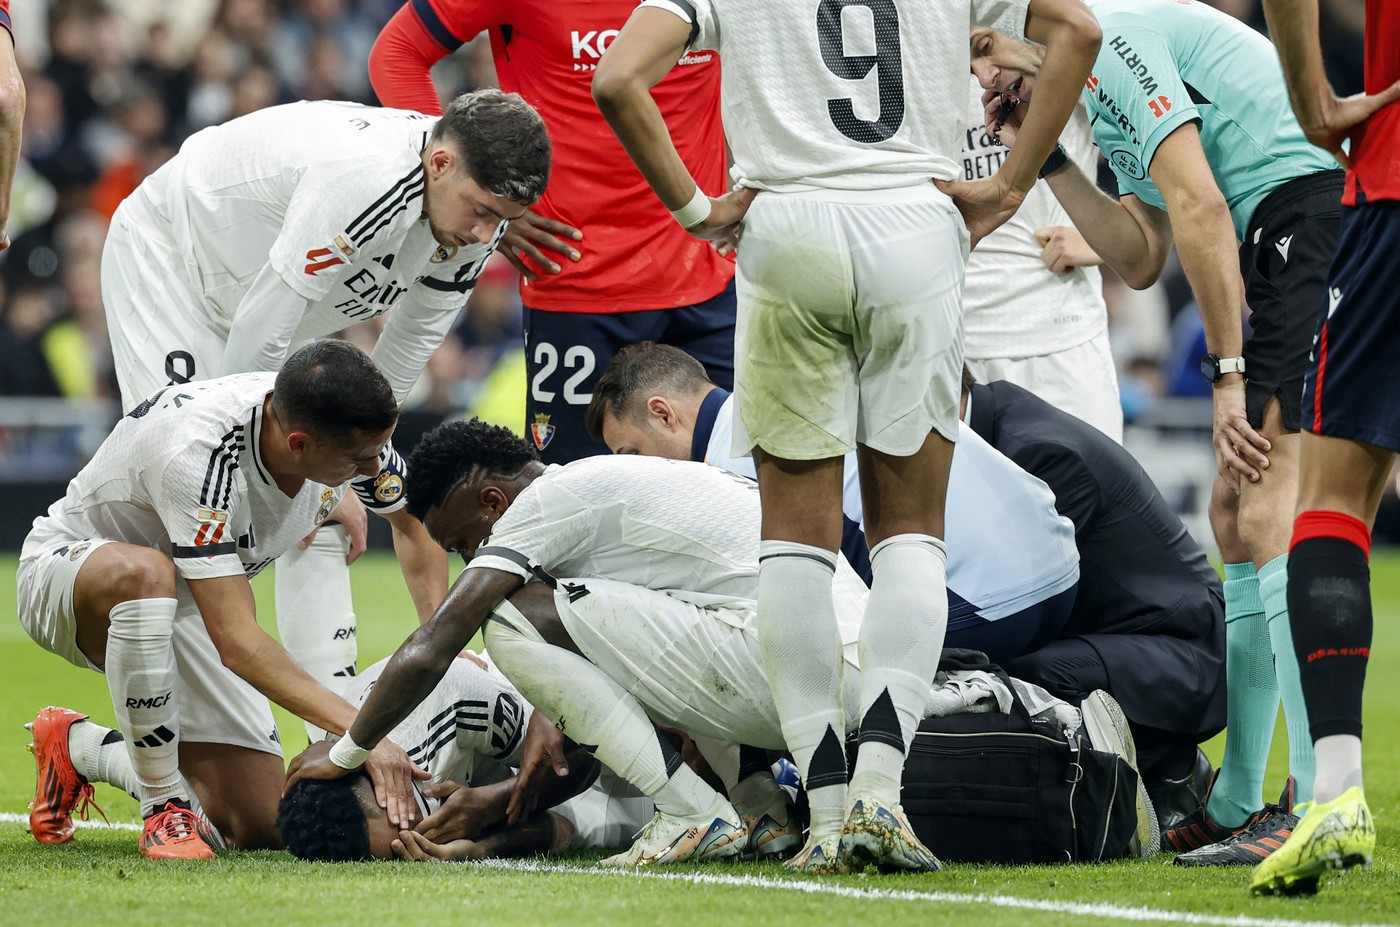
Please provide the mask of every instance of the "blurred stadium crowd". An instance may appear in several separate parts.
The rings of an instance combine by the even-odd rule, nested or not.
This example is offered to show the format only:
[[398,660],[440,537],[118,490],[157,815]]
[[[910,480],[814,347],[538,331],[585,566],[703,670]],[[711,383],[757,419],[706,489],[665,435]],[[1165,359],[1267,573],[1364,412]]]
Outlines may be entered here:
[[[100,256],[107,225],[117,204],[197,130],[269,105],[300,99],[343,99],[374,103],[365,62],[379,30],[404,0],[12,0],[17,55],[29,97],[9,229],[14,246],[0,257],[0,480],[15,469],[14,453],[24,453],[23,469],[36,466],[27,416],[9,397],[60,397],[80,409],[116,395],[99,287]],[[467,412],[519,429],[523,421],[524,366],[516,272],[502,260],[485,274],[455,330],[429,365],[410,405],[436,417]],[[1127,420],[1151,418],[1162,397],[1207,396],[1210,390],[1196,371],[1204,340],[1185,279],[1177,269],[1151,289],[1135,293],[1104,271],[1112,339]],[[1323,33],[1331,75],[1340,93],[1359,91],[1364,0],[1323,0]],[[488,48],[480,38],[433,71],[443,98],[495,81]],[[1258,0],[1213,0],[1214,4],[1261,30],[1264,23]],[[82,452],[82,441],[53,450],[53,458]],[[374,332],[350,330],[345,336],[368,345]],[[1209,427],[1209,406],[1200,405],[1200,426]]]

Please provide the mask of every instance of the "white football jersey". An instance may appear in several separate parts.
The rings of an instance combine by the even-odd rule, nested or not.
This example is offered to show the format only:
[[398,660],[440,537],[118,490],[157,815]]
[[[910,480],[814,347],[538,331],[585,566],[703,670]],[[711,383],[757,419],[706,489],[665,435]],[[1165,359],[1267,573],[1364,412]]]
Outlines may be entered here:
[[[445,675],[428,696],[387,735],[390,740],[407,752],[411,760],[430,774],[433,782],[454,781],[464,785],[481,786],[500,782],[514,775],[513,767],[518,766],[526,725],[534,709],[502,675],[486,671],[467,659],[454,659]],[[345,697],[356,709],[362,707],[388,662],[388,657],[370,666],[353,680]]]
[[[1023,470],[984,441],[961,421],[950,474],[945,512],[945,538],[947,546],[947,586],[950,593],[950,619],[974,613],[988,621],[1003,618],[1072,587],[1079,579],[1079,557],[1072,523],[1056,511],[1054,495],[1045,483]],[[756,475],[752,458],[733,458],[730,447],[735,400],[728,396],[715,417],[709,435],[705,459],[708,464],[750,479]],[[864,531],[863,508],[855,453],[845,458],[842,513]]]
[[[196,133],[123,204],[125,218],[144,236],[164,236],[184,263],[168,269],[183,276],[204,301],[188,308],[202,323],[226,334],[245,294],[268,262],[288,286],[311,303],[298,324],[287,326],[286,341],[322,337],[395,308],[374,355],[401,399],[416,379],[427,356],[441,343],[505,228],[502,222],[494,240],[462,248],[439,245],[422,214],[426,176],[420,157],[437,120],[414,112],[322,101],[271,107]],[[417,369],[397,370],[394,360]]]
[[[604,455],[550,467],[515,498],[467,567],[499,569],[533,580],[540,570],[554,577],[610,579],[666,593],[697,606],[751,606],[757,600],[760,527],[758,484],[703,464],[648,457]],[[843,559],[839,559],[832,594],[864,599],[864,584]]]
[[[62,537],[74,539],[101,538],[154,548],[172,558],[180,578],[194,580],[242,574],[254,575],[309,534],[336,508],[350,484],[331,488],[306,479],[295,497],[287,497],[272,479],[258,452],[266,398],[273,388],[275,373],[253,373],[171,386],[157,392],[121,419],[90,461],[71,481],[65,495],[36,520],[24,546]],[[387,485],[386,473],[402,486],[402,472],[385,471],[365,481],[370,487]],[[404,504],[397,493],[391,506]],[[395,466],[403,466],[390,451]]]
[[980,24],[1017,37],[1023,35],[1028,0],[644,0],[642,5],[667,10],[691,25],[690,49],[715,49],[723,58],[721,104],[737,182],[780,193],[816,189],[873,190],[956,178],[965,99],[963,90],[970,68],[969,31]]
[[[1081,345],[1107,332],[1107,316],[1098,267],[1080,268],[1062,276],[1045,268],[1035,231],[1039,228],[1074,225],[1044,181],[1036,183],[1018,211],[1004,224],[980,242],[967,261],[964,296],[965,356],[974,359],[1022,358],[1053,353]],[[1009,151],[991,139],[985,129],[982,89],[971,79],[972,97],[962,156],[962,180],[980,180],[996,173]],[[1096,175],[1097,153],[1088,116],[1081,101],[1075,108],[1059,140],[1072,160],[1090,178]]]

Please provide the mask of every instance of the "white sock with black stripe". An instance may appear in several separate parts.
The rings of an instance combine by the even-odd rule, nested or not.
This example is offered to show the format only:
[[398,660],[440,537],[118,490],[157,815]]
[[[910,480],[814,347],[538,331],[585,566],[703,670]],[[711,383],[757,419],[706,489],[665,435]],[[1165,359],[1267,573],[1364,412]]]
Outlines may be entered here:
[[760,544],[758,635],[765,673],[775,702],[785,742],[791,752],[807,792],[811,813],[811,840],[819,841],[839,833],[846,808],[845,718],[842,703],[842,644],[831,591],[837,553],[795,542],[764,540]]
[[936,537],[904,533],[883,540],[870,553],[873,581],[859,640],[861,668],[861,718],[860,743],[850,789],[853,796],[871,796],[890,807],[899,801],[904,760],[927,704],[947,628],[946,545]]
[[[68,742],[70,758],[76,771],[88,782],[108,784],[117,787],[137,800],[141,801],[141,786],[135,772],[125,740],[120,731],[106,727],[90,720],[75,722],[70,728]],[[227,844],[219,831],[208,819],[193,788],[182,776],[182,781],[192,812],[203,821],[205,831],[212,839],[212,845],[219,849],[225,848]]]
[[110,610],[105,672],[117,722],[127,742],[128,751],[142,794],[142,815],[148,816],[173,798],[188,801],[192,798],[178,770],[179,717],[177,695],[178,679],[171,640],[177,604],[175,598],[146,598],[119,603]]

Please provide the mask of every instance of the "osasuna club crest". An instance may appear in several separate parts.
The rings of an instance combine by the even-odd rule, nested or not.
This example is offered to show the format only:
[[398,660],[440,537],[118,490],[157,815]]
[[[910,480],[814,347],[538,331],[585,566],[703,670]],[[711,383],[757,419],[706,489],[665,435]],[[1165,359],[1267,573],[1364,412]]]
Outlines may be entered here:
[[550,424],[550,414],[537,413],[534,421],[529,428],[532,439],[540,451],[544,450],[555,435],[556,427]]

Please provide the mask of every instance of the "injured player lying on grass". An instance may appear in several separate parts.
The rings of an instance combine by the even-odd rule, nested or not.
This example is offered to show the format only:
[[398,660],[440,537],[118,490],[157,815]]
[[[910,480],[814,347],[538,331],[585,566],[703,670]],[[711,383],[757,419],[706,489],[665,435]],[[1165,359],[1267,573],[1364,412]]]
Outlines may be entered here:
[[[283,846],[296,857],[313,860],[404,859],[464,860],[622,846],[652,815],[652,804],[580,751],[569,757],[570,776],[550,778],[544,785],[537,811],[514,824],[507,823],[507,808],[526,730],[535,712],[508,681],[472,653],[455,660],[432,694],[388,736],[432,776],[429,782],[417,783],[418,825],[409,831],[391,824],[366,774],[329,782],[303,780],[289,790],[276,811]],[[35,722],[62,734],[49,740],[49,766],[78,785],[75,790],[91,801],[94,783],[109,783],[137,797],[140,789],[121,734],[68,709],[47,708]],[[357,677],[346,697],[357,708],[375,685],[387,661],[382,659]],[[305,756],[324,755],[328,741],[310,746]],[[72,744],[96,745],[69,749]]]
[[[555,726],[655,801],[657,814],[630,850],[603,862],[620,866],[715,859],[798,847],[801,830],[766,761],[766,751],[785,749],[785,737],[757,654],[758,496],[752,483],[702,464],[635,457],[594,457],[546,470],[528,443],[503,429],[474,421],[447,423],[426,435],[413,455],[411,505],[438,544],[472,558],[443,605],[392,657],[349,733],[325,754],[293,762],[290,782],[343,777],[358,767],[362,754],[402,720],[450,668],[456,654],[484,625],[485,641],[502,671]],[[844,684],[848,732],[859,727],[857,641],[868,591],[845,561],[838,563],[833,588],[845,651]],[[883,865],[928,870],[929,862],[897,805],[882,819]],[[654,724],[688,733],[729,793],[725,798],[687,766]],[[534,761],[527,757],[519,781],[529,782]],[[547,726],[533,725],[530,736],[543,735]],[[557,744],[544,751],[558,758]]]

